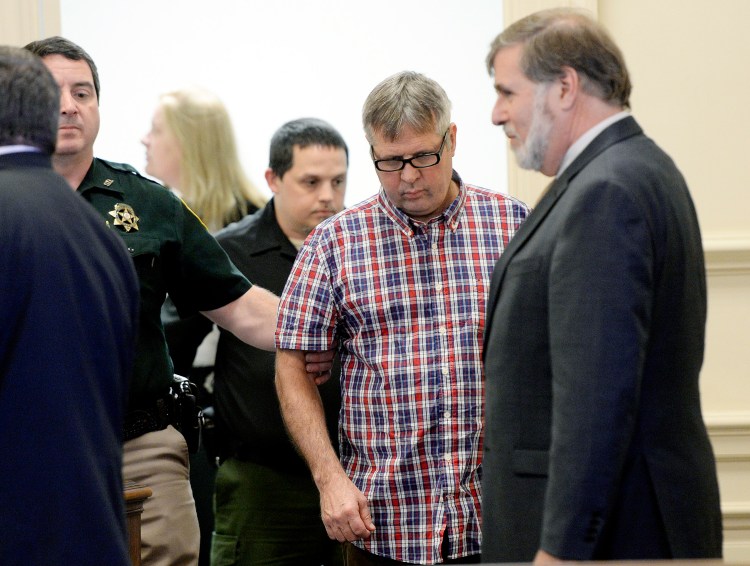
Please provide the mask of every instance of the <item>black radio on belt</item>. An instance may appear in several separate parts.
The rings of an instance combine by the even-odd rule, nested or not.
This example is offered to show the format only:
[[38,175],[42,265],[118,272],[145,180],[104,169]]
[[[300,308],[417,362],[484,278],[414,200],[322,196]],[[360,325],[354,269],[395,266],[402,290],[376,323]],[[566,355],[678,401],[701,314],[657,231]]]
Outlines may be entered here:
[[202,409],[197,403],[197,386],[184,377],[178,375],[174,375],[173,381],[166,395],[147,405],[143,405],[128,412],[124,417],[123,438],[125,442],[150,432],[163,430],[170,424],[182,433],[186,441],[190,453],[196,453],[200,446],[201,436],[204,420]]
[[199,449],[204,418],[202,409],[197,403],[197,386],[183,376],[175,375],[169,391],[170,402],[171,424],[181,432],[185,438],[190,453],[196,453]]

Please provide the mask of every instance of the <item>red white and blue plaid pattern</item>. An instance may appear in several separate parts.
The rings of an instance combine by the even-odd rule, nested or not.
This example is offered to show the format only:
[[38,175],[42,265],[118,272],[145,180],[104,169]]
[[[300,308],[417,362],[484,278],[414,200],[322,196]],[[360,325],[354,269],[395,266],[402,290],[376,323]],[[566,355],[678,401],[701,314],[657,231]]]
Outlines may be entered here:
[[494,264],[528,212],[524,203],[498,193],[465,184],[460,184],[459,196],[442,215],[426,224],[413,221],[392,205],[383,192],[322,223],[300,251],[280,304],[277,340],[279,349],[326,350],[338,340],[342,359],[342,405],[339,428],[341,461],[350,479],[366,495],[377,530],[369,540],[356,543],[373,553],[410,563],[438,563],[444,534],[449,538],[450,559],[480,553],[480,486],[483,425],[482,347],[486,300]]

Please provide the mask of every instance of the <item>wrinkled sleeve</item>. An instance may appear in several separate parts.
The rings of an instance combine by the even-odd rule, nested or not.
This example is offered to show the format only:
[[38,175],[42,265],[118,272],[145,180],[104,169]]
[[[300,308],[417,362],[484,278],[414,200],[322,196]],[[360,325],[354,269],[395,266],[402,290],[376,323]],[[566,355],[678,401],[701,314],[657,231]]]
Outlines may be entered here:
[[227,254],[192,211],[175,197],[175,225],[177,232],[173,245],[175,249],[168,256],[165,275],[168,283],[168,292],[181,316],[195,314],[199,311],[214,310],[234,301],[250,289],[251,284],[232,263]]
[[326,261],[325,247],[320,237],[314,237],[307,242],[298,255],[284,290],[281,296],[276,331],[276,347],[283,349],[320,351],[330,349],[335,340],[336,312],[333,300],[330,265]]

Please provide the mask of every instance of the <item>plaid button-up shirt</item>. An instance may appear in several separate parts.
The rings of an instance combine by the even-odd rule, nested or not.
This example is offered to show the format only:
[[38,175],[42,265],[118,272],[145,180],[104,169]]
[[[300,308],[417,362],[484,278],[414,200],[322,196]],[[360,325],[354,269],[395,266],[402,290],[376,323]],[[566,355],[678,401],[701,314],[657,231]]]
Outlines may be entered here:
[[443,214],[427,223],[415,222],[393,206],[383,191],[321,224],[301,249],[281,301],[276,344],[283,349],[326,350],[338,340],[342,362],[342,403],[339,431],[341,461],[346,472],[368,500],[376,530],[369,540],[356,543],[374,554],[412,563],[436,563],[440,558],[443,538],[448,536],[450,559],[480,553],[480,486],[483,427],[482,347],[486,300],[494,264],[528,212],[527,206],[513,198],[462,183],[454,172],[460,188],[459,195]]

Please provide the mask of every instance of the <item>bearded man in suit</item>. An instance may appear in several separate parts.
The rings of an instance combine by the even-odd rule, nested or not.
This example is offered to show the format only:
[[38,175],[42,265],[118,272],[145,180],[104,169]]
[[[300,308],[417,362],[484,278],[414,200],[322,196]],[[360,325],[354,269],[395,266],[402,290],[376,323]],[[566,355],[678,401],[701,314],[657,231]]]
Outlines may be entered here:
[[706,288],[701,237],[695,209],[685,182],[672,160],[644,133],[628,111],[631,85],[622,55],[605,30],[585,14],[568,8],[538,12],[511,25],[493,41],[487,62],[498,92],[492,122],[503,127],[521,166],[555,178],[497,263],[489,296],[485,337],[486,427],[483,468],[483,562],[695,558],[721,557],[722,540],[720,507],[714,456],[702,417],[698,381],[703,358],[706,310]]

